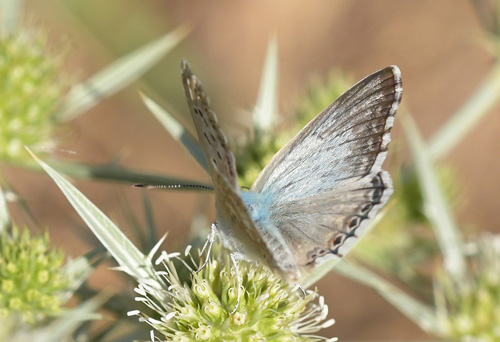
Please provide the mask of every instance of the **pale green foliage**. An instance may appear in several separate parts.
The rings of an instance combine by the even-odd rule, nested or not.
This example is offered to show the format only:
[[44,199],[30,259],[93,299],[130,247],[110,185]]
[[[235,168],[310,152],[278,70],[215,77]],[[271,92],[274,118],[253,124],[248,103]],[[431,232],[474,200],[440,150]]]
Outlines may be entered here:
[[322,77],[317,76],[312,78],[309,84],[308,89],[306,94],[297,105],[295,113],[296,119],[294,119],[295,125],[295,129],[297,131],[303,127],[341,95],[354,83],[351,77],[342,72],[337,69],[332,69],[327,75],[326,80]]
[[[439,249],[435,240],[424,212],[422,193],[417,176],[413,168],[402,168],[391,172],[394,190],[387,212],[373,228],[375,230],[373,234],[369,234],[361,241],[359,246],[352,253],[367,263],[406,281],[415,289],[422,290],[419,268],[421,268],[439,253]],[[456,171],[448,165],[439,165],[436,169],[436,174],[443,189],[445,197],[454,209],[459,207],[464,196]]]

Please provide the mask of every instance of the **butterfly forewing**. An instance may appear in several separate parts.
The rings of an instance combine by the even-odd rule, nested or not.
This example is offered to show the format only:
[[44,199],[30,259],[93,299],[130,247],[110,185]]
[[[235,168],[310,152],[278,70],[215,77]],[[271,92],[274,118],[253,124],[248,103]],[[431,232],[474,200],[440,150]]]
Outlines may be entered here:
[[294,251],[295,260],[299,266],[309,265],[319,257],[329,253],[343,255],[349,250],[355,238],[365,229],[368,222],[387,201],[392,191],[392,183],[388,173],[380,169],[386,155],[394,116],[400,102],[402,91],[400,71],[395,65],[376,72],[360,81],[335,101],[314,119],[277,153],[261,173],[251,189],[273,199],[269,209],[270,219],[285,238],[289,247]]
[[352,181],[372,172],[378,172],[385,157],[394,115],[401,98],[401,85],[399,68],[392,66],[377,72],[365,78],[342,95],[307,125],[284,147],[277,153],[261,173],[252,187],[253,191],[269,194],[279,194],[276,201],[285,202],[334,189],[346,182]]
[[202,88],[201,83],[197,77],[193,75],[186,61],[182,62],[182,78],[188,104],[197,132],[201,145],[213,176],[214,169],[218,170],[224,177],[227,182],[235,189],[239,189],[236,172],[234,156],[228,145],[227,140],[223,132],[219,128],[216,115],[211,108],[209,100]]
[[193,75],[186,61],[182,62],[182,77],[189,108],[196,128],[199,139],[209,166],[215,192],[217,212],[217,221],[218,233],[222,235],[223,242],[230,248],[245,254],[248,258],[261,260],[269,264],[273,261],[266,244],[256,227],[241,196],[236,174],[234,156],[228,145],[226,137],[218,125],[216,115],[210,106],[209,100],[202,88],[201,83],[197,77]]

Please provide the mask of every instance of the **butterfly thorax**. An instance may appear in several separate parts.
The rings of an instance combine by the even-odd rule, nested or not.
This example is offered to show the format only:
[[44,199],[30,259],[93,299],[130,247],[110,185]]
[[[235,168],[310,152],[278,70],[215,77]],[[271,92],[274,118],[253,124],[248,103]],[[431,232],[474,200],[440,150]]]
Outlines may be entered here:
[[296,282],[300,275],[297,265],[293,257],[293,254],[284,238],[278,229],[272,215],[273,198],[256,192],[248,191],[241,192],[241,198],[248,210],[249,218],[255,230],[247,230],[244,225],[233,217],[227,215],[228,211],[223,208],[217,207],[217,231],[221,238],[221,242],[228,248],[239,253],[241,256],[250,261],[257,261],[267,266],[271,269],[278,272],[291,282]]
[[241,193],[242,198],[246,205],[250,213],[252,218],[256,225],[266,229],[266,227],[271,228],[272,224],[270,221],[271,211],[271,205],[273,201],[272,196],[266,195],[259,193],[251,191],[245,191]]
[[278,228],[275,222],[273,208],[276,203],[275,199],[272,195],[251,191],[243,191],[241,196],[260,235],[267,244],[266,249],[271,252],[273,260],[269,262],[275,267],[279,269],[282,274],[289,280],[296,282],[300,274],[295,259],[287,241]]

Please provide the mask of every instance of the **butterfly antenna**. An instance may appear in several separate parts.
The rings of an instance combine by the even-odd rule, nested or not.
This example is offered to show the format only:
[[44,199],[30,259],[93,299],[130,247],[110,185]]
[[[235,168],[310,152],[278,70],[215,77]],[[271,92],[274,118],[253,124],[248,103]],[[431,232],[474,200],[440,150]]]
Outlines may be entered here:
[[134,184],[133,186],[138,188],[153,189],[193,189],[208,190],[213,191],[214,189],[213,187],[204,185],[196,184],[184,184],[162,185],[140,184]]

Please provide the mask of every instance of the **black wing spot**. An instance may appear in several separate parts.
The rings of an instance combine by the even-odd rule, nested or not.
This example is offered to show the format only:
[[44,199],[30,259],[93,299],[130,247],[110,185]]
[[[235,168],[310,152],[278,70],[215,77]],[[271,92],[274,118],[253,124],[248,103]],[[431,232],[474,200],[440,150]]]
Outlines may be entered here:
[[213,145],[212,144],[209,139],[206,133],[204,132],[203,134],[205,138],[209,145]]
[[373,194],[372,193],[373,200],[371,200],[375,203],[380,203],[380,200],[382,196],[383,192],[383,190],[379,188],[378,189],[374,189]]
[[379,204],[383,194],[384,190],[380,188],[371,188],[365,195],[365,197],[367,201],[371,202],[371,204]]
[[332,252],[336,253],[336,249],[341,246],[344,240],[344,236],[342,235],[338,235],[336,238],[331,241],[331,245],[330,250],[331,248]]
[[322,256],[328,253],[328,252],[326,249],[322,248],[315,248],[315,249],[307,253],[308,260],[309,260],[308,264],[309,264],[315,261],[317,258]]
[[220,153],[219,152],[218,150],[217,153],[219,160],[223,161],[222,160],[222,157]]
[[373,186],[377,188],[384,187],[384,185],[380,175],[379,176],[378,174],[373,177],[371,182]]
[[348,223],[347,225],[349,229],[350,230],[354,229],[359,226],[359,225],[361,221],[360,217],[356,216],[353,216],[355,217],[351,217],[348,221]]
[[365,215],[369,213],[368,212],[372,209],[373,205],[370,203],[368,203],[364,205],[361,208],[360,212]]

